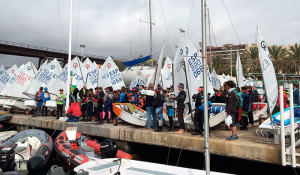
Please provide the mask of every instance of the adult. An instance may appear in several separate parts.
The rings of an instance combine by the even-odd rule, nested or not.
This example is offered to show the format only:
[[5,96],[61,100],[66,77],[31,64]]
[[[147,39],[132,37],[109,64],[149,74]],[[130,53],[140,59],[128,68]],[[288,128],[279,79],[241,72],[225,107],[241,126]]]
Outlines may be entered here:
[[56,95],[57,107],[57,115],[56,119],[59,119],[59,117],[62,117],[63,106],[65,98],[65,96],[63,92],[63,89],[60,89],[59,91],[59,95]]
[[39,91],[37,92],[36,92],[35,96],[36,108],[33,115],[34,117],[39,114],[41,113],[43,103],[41,97],[42,92],[43,94],[43,87],[40,87]]
[[162,94],[161,93],[161,89],[158,88],[155,90],[154,103],[155,117],[153,118],[156,118],[158,122],[158,126],[159,127],[155,128],[154,132],[161,132],[163,129],[163,110],[164,98]]
[[248,124],[248,117],[247,117],[249,106],[249,96],[246,91],[246,87],[245,86],[241,88],[243,103],[242,110],[242,114],[241,125],[240,130],[248,130],[247,126]]
[[87,96],[85,102],[86,103],[87,117],[85,117],[84,121],[87,122],[85,121],[90,121],[92,120],[93,112],[93,108],[95,100],[93,94],[93,93],[90,89],[87,93]]
[[184,90],[184,85],[183,83],[179,83],[178,88],[180,92],[179,91],[177,98],[176,96],[177,103],[177,107],[178,119],[180,126],[180,130],[177,132],[175,133],[179,134],[183,134],[185,129],[184,121],[183,116],[183,114],[185,106],[184,101],[185,103],[186,97],[186,92]]
[[194,122],[195,131],[191,134],[194,135],[202,135],[203,129],[203,123],[204,117],[200,111],[199,107],[202,105],[203,95],[203,87],[201,86],[197,89],[198,91],[198,93],[193,95],[192,98],[195,102],[195,111],[193,119],[193,124]]
[[147,114],[147,128],[150,129],[151,129],[152,121],[152,117],[153,117],[153,127],[155,128],[156,126],[156,118],[154,117],[153,116],[154,116],[154,112],[153,108],[154,98],[155,93],[153,89],[153,83],[150,83],[148,89],[149,90],[142,91],[142,95],[145,95],[146,99],[146,103],[145,103]]
[[48,92],[48,88],[46,87],[45,86],[44,91],[41,95],[41,98],[43,102],[42,109],[42,116],[47,115],[47,110],[46,101],[49,101],[50,99],[50,93]]
[[235,91],[235,84],[232,80],[225,82],[224,88],[226,89],[228,93],[227,92],[226,99],[226,108],[225,110],[227,114],[227,117],[231,116],[232,118],[232,122],[231,127],[232,135],[229,137],[225,139],[227,140],[234,140],[238,139],[237,133],[236,130],[236,123],[235,123],[238,111],[237,106],[237,99]]
[[86,101],[88,91],[87,89],[87,85],[85,84],[84,83],[83,87],[79,92],[79,96],[81,100],[81,109],[83,120],[86,121],[86,112],[87,106],[85,101]]
[[173,91],[172,92],[172,87],[173,86],[169,85],[167,87],[167,93],[165,95],[166,109],[166,113],[168,117],[170,125],[170,132],[173,132],[174,128],[174,124],[173,117],[175,117],[175,101],[174,99],[175,95]]
[[98,107],[99,116],[97,116],[100,123],[102,121],[101,118],[102,120],[103,110],[104,98],[105,94],[102,87],[98,87],[98,94],[97,96],[98,100],[98,104],[97,109]]
[[72,95],[71,94],[70,100],[71,104],[68,110],[67,109],[66,118],[67,116],[70,120],[71,121],[76,120],[74,119],[79,119],[82,114],[80,107],[80,106],[76,101],[75,97]]
[[298,86],[299,85],[293,84],[293,99],[295,107],[297,105],[299,105],[299,93]]

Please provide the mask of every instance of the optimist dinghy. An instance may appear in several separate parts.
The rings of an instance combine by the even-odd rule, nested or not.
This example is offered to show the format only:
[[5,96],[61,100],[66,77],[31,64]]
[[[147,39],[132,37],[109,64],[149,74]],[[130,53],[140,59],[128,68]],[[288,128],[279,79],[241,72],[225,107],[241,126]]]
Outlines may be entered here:
[[[178,167],[160,164],[133,160],[123,159],[119,159],[112,158],[108,159],[92,159],[88,162],[75,168],[74,170],[77,174],[81,174],[98,175],[98,174],[105,175],[115,174],[128,175],[205,175],[207,171],[203,170],[199,170],[188,168]],[[225,173],[210,172],[213,175],[220,175]]]
[[53,148],[53,143],[52,139],[48,134],[41,130],[34,129],[30,129],[21,132],[5,140],[0,143],[0,163],[1,161],[0,168],[4,171],[19,171],[22,173],[30,172],[35,173],[42,171],[45,167],[50,158]]
[[[281,124],[280,115],[280,111],[272,116],[273,122],[273,126],[270,119],[271,118],[266,119],[258,128],[259,131],[259,129],[262,131],[269,131],[278,130],[282,127]],[[290,132],[290,124],[291,126],[290,119],[290,108],[286,108],[285,110],[284,108],[284,124],[285,130],[284,128],[285,134],[286,135],[288,135]],[[296,129],[300,124],[300,106],[295,106],[294,109],[294,123]]]
[[[131,103],[113,103],[113,110],[114,112],[118,117],[119,118],[129,123],[134,125],[141,126],[145,127],[147,124],[147,112],[142,109],[132,105]],[[116,126],[116,122],[117,122],[114,118],[114,123]]]

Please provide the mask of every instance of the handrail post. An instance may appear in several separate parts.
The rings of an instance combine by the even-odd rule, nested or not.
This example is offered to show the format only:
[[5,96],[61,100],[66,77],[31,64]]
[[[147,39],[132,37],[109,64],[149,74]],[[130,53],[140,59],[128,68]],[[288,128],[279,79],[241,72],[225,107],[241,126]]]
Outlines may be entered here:
[[281,128],[280,126],[281,142],[281,154],[282,166],[286,166],[286,159],[285,144],[285,140],[284,123],[284,114],[283,97],[283,86],[281,86],[279,87],[280,93],[279,92],[280,96],[280,120]]
[[294,109],[293,92],[293,86],[292,82],[289,86],[290,102],[290,127],[291,143],[291,148],[292,152],[291,150],[292,158],[292,167],[296,168],[296,164],[295,147],[295,141],[294,124]]

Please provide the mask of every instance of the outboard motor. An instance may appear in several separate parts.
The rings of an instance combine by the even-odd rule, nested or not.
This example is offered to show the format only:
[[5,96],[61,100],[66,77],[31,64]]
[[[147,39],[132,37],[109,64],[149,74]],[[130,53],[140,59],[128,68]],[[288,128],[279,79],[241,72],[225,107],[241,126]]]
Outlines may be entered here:
[[7,148],[3,148],[0,152],[0,168],[4,171],[10,171],[14,170],[15,164],[15,153],[14,148],[9,147]]
[[108,139],[104,140],[101,144],[100,149],[101,157],[104,158],[115,158],[117,154],[118,149],[117,146],[116,141],[113,139]]

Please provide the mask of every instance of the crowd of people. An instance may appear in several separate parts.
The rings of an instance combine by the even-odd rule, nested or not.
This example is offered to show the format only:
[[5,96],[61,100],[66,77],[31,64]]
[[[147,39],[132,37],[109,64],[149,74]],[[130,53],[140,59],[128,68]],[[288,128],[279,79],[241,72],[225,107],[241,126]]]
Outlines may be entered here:
[[[168,130],[174,132],[174,120],[177,113],[180,130],[175,133],[180,134],[185,132],[184,114],[185,104],[187,98],[187,94],[184,89],[184,83],[179,83],[177,86],[179,93],[175,95],[173,87],[169,85],[165,91],[159,84],[156,89],[152,83],[147,87],[136,85],[136,87],[131,89],[122,86],[121,90],[115,90],[111,87],[104,88],[98,87],[94,89],[88,89],[85,84],[81,90],[73,89],[69,99],[71,103],[66,114],[70,121],[77,120],[82,117],[84,122],[93,120],[101,124],[106,120],[108,124],[112,118],[117,116],[112,111],[112,103],[130,103],[147,112],[147,129],[153,128],[155,132],[159,132],[163,131],[163,106],[166,105],[166,114],[170,126]],[[231,136],[226,140],[234,140],[238,139],[236,126],[239,125],[240,130],[246,130],[253,125],[253,103],[258,102],[265,102],[266,98],[259,95],[255,86],[244,86],[240,90],[233,81],[226,81],[219,90],[215,90],[214,94],[208,94],[208,108],[213,103],[225,103],[227,116],[231,118],[232,123],[228,127],[232,132]],[[199,86],[197,94],[191,94],[195,105],[195,112],[193,116],[193,121],[195,130],[191,135],[203,135],[204,129],[203,125],[204,121],[204,110],[203,87]],[[36,106],[34,116],[40,114],[45,117],[47,111],[46,102],[51,99],[47,87],[41,87],[35,96]],[[61,117],[64,103],[67,100],[61,88],[56,96],[57,106],[57,118]],[[294,85],[294,103],[299,104],[299,93],[296,85]],[[284,92],[284,98],[285,108],[288,107],[287,102],[287,94]],[[277,105],[279,108],[279,99]]]

